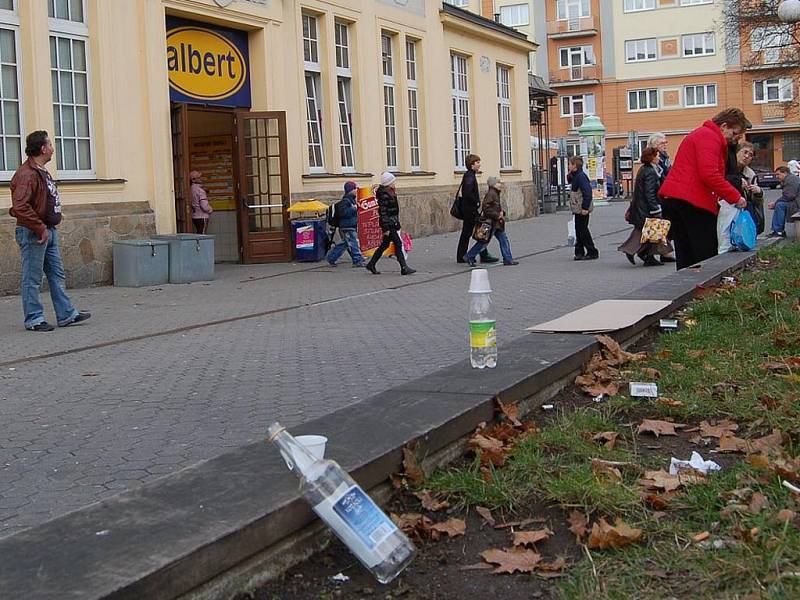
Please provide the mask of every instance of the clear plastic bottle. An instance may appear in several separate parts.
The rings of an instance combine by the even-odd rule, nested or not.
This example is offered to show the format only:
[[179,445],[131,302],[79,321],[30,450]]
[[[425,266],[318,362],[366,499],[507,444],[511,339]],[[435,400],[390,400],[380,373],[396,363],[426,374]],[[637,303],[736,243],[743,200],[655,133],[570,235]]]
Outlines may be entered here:
[[286,461],[300,477],[299,491],[310,504],[315,512],[332,530],[379,582],[385,584],[394,579],[412,560],[417,550],[410,541],[362,489],[335,461],[324,459],[318,460],[277,422],[268,427],[269,440],[277,445]]
[[473,368],[496,368],[497,362],[496,322],[491,297],[491,289],[488,278],[488,272],[483,269],[473,269],[469,292],[470,361]]

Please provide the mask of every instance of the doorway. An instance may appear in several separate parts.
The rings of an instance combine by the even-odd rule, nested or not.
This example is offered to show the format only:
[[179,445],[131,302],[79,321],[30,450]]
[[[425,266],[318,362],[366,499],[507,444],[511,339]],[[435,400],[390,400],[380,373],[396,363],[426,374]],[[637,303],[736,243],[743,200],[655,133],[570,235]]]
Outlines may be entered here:
[[755,149],[755,155],[751,165],[753,168],[760,167],[772,171],[774,167],[774,146],[772,134],[747,134],[747,140],[753,144]]
[[253,112],[228,108],[175,103],[172,107],[172,142],[176,219],[178,232],[192,233],[189,171],[202,172],[204,188],[214,211],[209,221],[208,233],[215,236],[215,261],[252,263],[283,262],[291,260],[290,227],[286,210],[289,198],[286,144],[285,114],[280,112]]

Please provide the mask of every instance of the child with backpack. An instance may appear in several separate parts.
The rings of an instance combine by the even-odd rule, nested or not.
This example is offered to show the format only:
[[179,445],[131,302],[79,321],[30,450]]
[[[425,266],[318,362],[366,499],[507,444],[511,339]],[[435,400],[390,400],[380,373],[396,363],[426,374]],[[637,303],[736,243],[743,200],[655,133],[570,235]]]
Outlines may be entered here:
[[328,225],[334,229],[334,233],[338,229],[340,241],[331,247],[326,256],[329,266],[336,267],[336,263],[346,249],[351,256],[353,268],[366,266],[366,261],[361,252],[357,231],[358,214],[355,197],[358,184],[352,181],[347,181],[344,185],[344,194],[341,200],[330,207],[325,215]]

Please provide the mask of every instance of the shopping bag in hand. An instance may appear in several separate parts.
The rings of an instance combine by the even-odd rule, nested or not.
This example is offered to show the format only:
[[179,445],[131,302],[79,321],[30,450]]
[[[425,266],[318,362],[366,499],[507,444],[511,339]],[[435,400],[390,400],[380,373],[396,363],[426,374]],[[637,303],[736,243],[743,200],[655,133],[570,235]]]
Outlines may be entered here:
[[475,241],[483,243],[487,243],[492,239],[493,228],[491,222],[487,221],[476,223],[473,232],[472,237]]
[[667,219],[651,218],[646,218],[642,231],[640,242],[644,244],[649,242],[659,244],[665,244],[667,241],[667,235],[669,231],[671,223]]
[[730,237],[731,226],[738,215],[739,210],[733,205],[724,200],[719,200],[719,211],[717,221],[718,255],[728,252],[732,249]]
[[734,220],[730,228],[730,243],[736,250],[745,251],[751,251],[755,249],[757,235],[755,222],[749,212],[744,209],[738,209],[739,213]]

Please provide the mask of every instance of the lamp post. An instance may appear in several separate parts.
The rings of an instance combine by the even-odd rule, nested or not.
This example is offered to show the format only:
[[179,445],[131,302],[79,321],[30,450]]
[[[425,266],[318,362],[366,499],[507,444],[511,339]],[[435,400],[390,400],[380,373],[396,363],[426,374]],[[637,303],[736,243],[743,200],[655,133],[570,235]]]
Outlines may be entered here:
[[599,117],[595,115],[587,115],[577,131],[585,144],[587,156],[586,171],[589,179],[596,182],[595,193],[595,204],[601,204],[605,195],[604,155],[605,137],[606,129]]
[[800,0],[783,0],[778,7],[777,12],[779,18],[782,22],[789,23],[800,23]]

